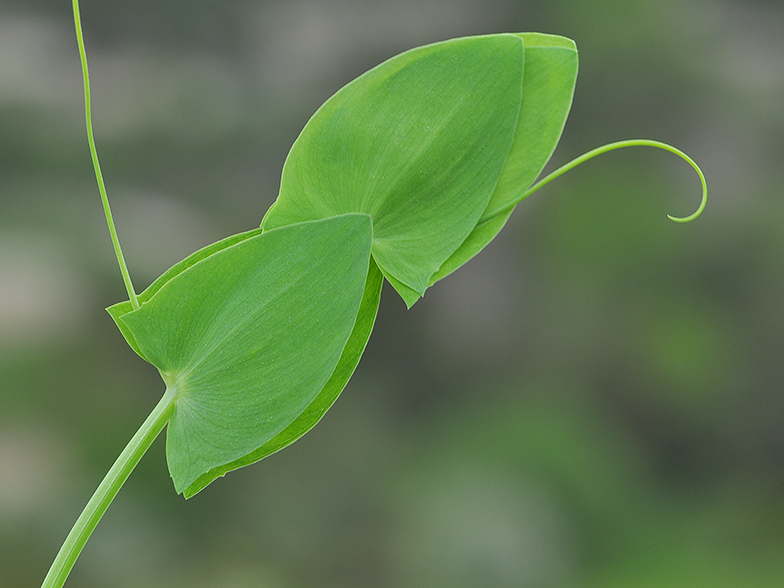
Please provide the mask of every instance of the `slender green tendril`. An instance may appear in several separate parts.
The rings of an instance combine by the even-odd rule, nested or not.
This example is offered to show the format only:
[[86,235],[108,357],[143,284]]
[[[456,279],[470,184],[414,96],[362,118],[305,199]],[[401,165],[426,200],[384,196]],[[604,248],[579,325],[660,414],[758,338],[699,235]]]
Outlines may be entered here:
[[92,125],[91,108],[91,98],[89,77],[86,53],[84,43],[78,0],[73,0],[73,10],[75,27],[83,75],[85,103],[86,124],[89,146],[96,178],[110,235],[127,293],[133,308],[138,310],[139,304],[122,251],[114,223],[96,149]]
[[[639,139],[633,139],[611,143],[594,149],[565,164],[542,179],[529,188],[516,202],[492,214],[493,217],[506,211],[553,180],[577,166],[597,156],[610,151],[627,147],[642,146],[659,148],[677,155],[689,163],[699,176],[702,187],[702,196],[700,204],[695,212],[685,217],[678,217],[671,215],[667,215],[670,220],[681,223],[689,222],[700,216],[705,208],[707,201],[707,182],[701,169],[694,160],[680,150],[668,144],[653,140]],[[490,218],[479,221],[484,222]]]
[[[137,464],[169,421],[173,412],[175,392],[167,389],[166,393],[114,463],[94,493],[69,533],[54,560],[42,584],[42,588],[62,588],[84,546],[103,515]],[[73,0],[74,19],[84,80],[86,121],[88,139],[93,163],[109,230],[125,285],[133,308],[138,309],[139,305],[121,249],[114,225],[97,155],[92,128],[89,78],[78,4],[78,0]]]

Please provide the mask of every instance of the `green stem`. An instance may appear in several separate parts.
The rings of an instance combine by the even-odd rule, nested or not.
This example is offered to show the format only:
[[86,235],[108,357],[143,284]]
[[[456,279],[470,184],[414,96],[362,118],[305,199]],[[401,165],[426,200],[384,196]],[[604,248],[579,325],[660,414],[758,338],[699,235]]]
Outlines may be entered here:
[[484,218],[479,221],[484,222],[496,216],[505,212],[536,191],[561,175],[584,162],[604,153],[621,148],[637,146],[643,146],[659,148],[674,153],[689,163],[696,170],[702,185],[702,198],[698,209],[693,213],[685,217],[678,217],[667,215],[670,220],[683,223],[696,219],[703,211],[707,202],[707,185],[705,177],[699,166],[686,154],[673,146],[657,141],[642,139],[634,139],[611,143],[594,149],[580,156],[557,169],[532,186],[514,202],[494,212],[488,218]]
[[170,419],[173,411],[175,393],[171,388],[167,391],[115,462],[98,487],[74,525],[64,542],[42,584],[42,588],[62,588],[82,549],[103,515],[135,467]]
[[102,174],[97,154],[92,126],[91,109],[91,98],[88,68],[81,23],[78,0],[73,0],[73,10],[76,33],[83,75],[85,102],[86,123],[89,146],[96,178],[110,235],[127,293],[133,308],[138,310],[139,304],[121,248],[115,227]]

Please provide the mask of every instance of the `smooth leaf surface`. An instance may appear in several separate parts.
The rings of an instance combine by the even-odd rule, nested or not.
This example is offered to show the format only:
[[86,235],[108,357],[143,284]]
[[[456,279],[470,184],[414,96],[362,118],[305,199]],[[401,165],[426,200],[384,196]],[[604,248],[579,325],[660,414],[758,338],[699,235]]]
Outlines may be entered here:
[[295,422],[320,394],[334,372],[354,328],[365,288],[372,238],[372,226],[368,215],[350,214],[324,220],[297,224],[249,236],[200,259],[170,277],[139,309],[120,315],[118,319],[132,336],[142,356],[158,368],[169,388],[176,391],[175,409],[167,433],[167,459],[176,490],[181,493],[206,473],[251,454]]
[[272,439],[254,451],[237,460],[212,469],[200,477],[182,493],[186,498],[190,498],[217,478],[223,476],[230,471],[256,462],[280,450],[294,442],[316,425],[337,399],[357,367],[373,328],[379,306],[383,275],[371,258],[369,272],[355,325],[336,367],[326,385],[299,417]]
[[474,230],[494,192],[512,146],[522,97],[524,62],[523,40],[519,36],[506,34],[458,39],[417,48],[390,59],[342,88],[316,112],[297,139],[284,165],[280,195],[262,223],[265,229],[352,212],[364,212],[372,217],[374,236],[372,254],[382,272],[410,305],[423,294],[432,277]]
[[513,144],[492,197],[480,221],[485,221],[516,202],[540,174],[556,147],[565,125],[572,102],[578,70],[578,56],[575,43],[565,37],[535,33],[524,33],[519,35],[523,39],[525,47],[525,70],[522,101]]
[[439,269],[431,278],[431,285],[464,264],[485,247],[503,227],[516,204],[541,173],[556,147],[562,133],[572,102],[578,70],[578,55],[575,43],[566,37],[536,33],[521,33],[525,46],[525,67],[522,101],[513,144],[495,190],[476,228],[460,247]]

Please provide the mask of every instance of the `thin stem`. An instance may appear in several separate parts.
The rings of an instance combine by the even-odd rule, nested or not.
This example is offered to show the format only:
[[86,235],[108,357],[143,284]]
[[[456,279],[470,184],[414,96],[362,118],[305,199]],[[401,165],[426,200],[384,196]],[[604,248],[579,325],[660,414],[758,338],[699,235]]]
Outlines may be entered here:
[[82,549],[103,515],[137,464],[169,421],[173,412],[175,392],[168,388],[165,394],[120,455],[98,487],[74,525],[64,542],[42,584],[42,588],[62,588]]
[[702,185],[702,198],[698,209],[693,213],[685,217],[678,217],[667,215],[670,220],[682,223],[694,220],[703,212],[707,202],[707,185],[705,177],[699,166],[686,154],[673,146],[657,141],[642,139],[635,139],[611,143],[594,149],[580,156],[557,169],[532,186],[514,202],[494,212],[489,216],[480,220],[480,222],[485,222],[507,211],[521,201],[542,187],[566,172],[596,156],[617,149],[636,146],[643,146],[659,148],[674,153],[689,163],[696,170]]
[[121,273],[132,307],[138,310],[139,304],[121,248],[115,227],[102,174],[97,154],[92,126],[91,109],[91,98],[88,68],[81,23],[78,0],[73,0],[73,6],[74,20],[83,76],[85,100],[86,125],[90,152],[107,223]]

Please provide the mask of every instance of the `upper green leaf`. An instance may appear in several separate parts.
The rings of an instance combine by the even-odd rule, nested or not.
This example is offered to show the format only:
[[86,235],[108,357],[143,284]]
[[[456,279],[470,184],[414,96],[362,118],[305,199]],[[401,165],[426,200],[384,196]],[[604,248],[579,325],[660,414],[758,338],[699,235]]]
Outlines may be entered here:
[[525,70],[522,101],[513,144],[495,190],[476,228],[455,253],[439,269],[431,278],[431,284],[444,277],[469,260],[488,244],[504,226],[514,207],[541,173],[556,147],[562,133],[572,102],[578,69],[578,56],[575,44],[572,40],[560,36],[535,33],[521,33],[525,46]]
[[297,224],[246,237],[194,262],[184,264],[134,311],[116,314],[115,318],[132,337],[141,355],[159,369],[168,387],[176,391],[175,409],[167,434],[167,459],[176,490],[181,493],[204,474],[253,453],[298,419],[325,387],[336,368],[355,325],[366,284],[373,229],[368,215],[350,214],[320,221]]
[[574,42],[563,37],[533,33],[491,35],[452,40],[414,49],[388,60],[342,88],[316,112],[297,139],[284,166],[280,195],[262,223],[267,228],[349,212],[364,212],[372,217],[374,228],[373,256],[384,274],[410,307],[429,286],[467,261],[495,237],[516,204],[543,169],[557,143],[570,108],[577,72],[577,54]]
[[452,40],[414,49],[388,60],[342,88],[316,112],[297,139],[284,165],[280,195],[263,220],[264,229],[351,212],[364,212],[372,217],[374,236],[372,252],[379,268],[410,304],[425,292],[432,276],[472,232],[490,201],[512,145],[522,96],[524,59],[523,40],[518,36],[505,34]]

